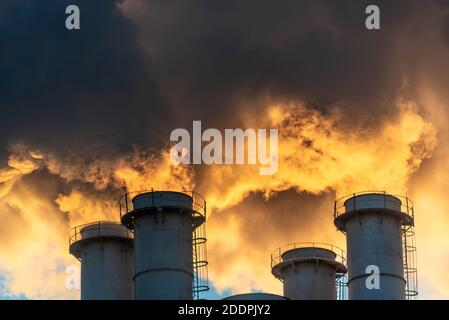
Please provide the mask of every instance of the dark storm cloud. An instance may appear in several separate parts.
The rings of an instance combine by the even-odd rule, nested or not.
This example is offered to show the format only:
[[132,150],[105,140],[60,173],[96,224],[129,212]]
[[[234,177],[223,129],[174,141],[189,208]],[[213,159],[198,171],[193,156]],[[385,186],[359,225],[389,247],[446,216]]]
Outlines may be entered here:
[[[331,104],[342,103],[349,113],[361,118],[370,118],[391,112],[394,101],[401,94],[407,71],[402,68],[414,46],[404,47],[404,39],[412,41],[415,35],[408,32],[408,27],[414,24],[413,18],[416,13],[426,14],[433,5],[432,1],[375,1],[381,9],[381,30],[368,32],[365,27],[365,9],[373,1],[297,0],[273,1],[269,0],[239,1],[140,1],[147,4],[147,14],[139,12],[137,20],[142,29],[142,36],[164,80],[164,92],[171,92],[170,99],[177,108],[185,110],[188,118],[212,119],[216,122],[235,119],[235,101],[242,97],[249,100],[265,93],[281,99],[302,100],[324,110]],[[245,108],[252,108],[251,102]]]
[[[169,130],[186,125],[193,119],[205,120],[207,126],[237,126],[238,102],[245,100],[245,108],[259,112],[257,98],[266,95],[279,99],[305,101],[322,110],[336,103],[343,105],[352,119],[372,119],[392,112],[395,99],[404,92],[404,80],[411,71],[404,67],[412,65],[413,39],[416,35],[407,32],[418,12],[429,17],[423,22],[434,19],[429,14],[433,1],[376,1],[381,8],[382,30],[369,32],[365,29],[365,8],[371,1],[298,0],[216,1],[195,0],[191,1],[127,0],[128,5],[139,2],[143,5],[137,15],[126,18],[118,7],[123,2],[118,0],[37,1],[33,0],[1,0],[0,8],[0,133],[2,145],[20,140],[30,144],[61,150],[73,147],[128,146],[133,143],[159,146],[167,142]],[[70,4],[78,4],[82,12],[81,31],[65,30],[65,7]],[[447,7],[447,1],[440,1],[441,8]],[[145,52],[139,41],[148,48]]]
[[[123,146],[156,141],[161,117],[170,118],[168,108],[159,93],[149,57],[139,45],[136,36],[136,31],[131,21],[118,9],[119,0],[38,0],[0,0],[0,137],[3,150],[6,144],[21,141],[36,147],[49,148],[62,152],[72,148],[90,150],[100,147]],[[68,31],[65,27],[65,8],[72,3],[81,7],[81,31]]]
[[444,42],[445,41],[449,46],[449,1],[447,0],[436,0],[436,2],[443,12],[441,22],[441,36]]

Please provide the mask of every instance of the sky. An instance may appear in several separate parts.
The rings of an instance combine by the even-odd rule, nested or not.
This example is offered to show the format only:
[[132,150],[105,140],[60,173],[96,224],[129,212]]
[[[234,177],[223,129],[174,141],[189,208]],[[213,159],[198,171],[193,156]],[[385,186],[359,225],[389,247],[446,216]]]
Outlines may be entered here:
[[[270,274],[270,253],[288,243],[308,241],[327,242],[345,248],[345,239],[332,224],[334,199],[357,191],[380,190],[408,196],[415,204],[420,296],[424,299],[449,299],[449,277],[440,271],[449,268],[449,238],[446,231],[449,225],[448,175],[449,31],[449,0],[375,1],[381,10],[381,30],[369,31],[365,28],[365,8],[373,1],[329,0],[168,1],[156,0],[0,0],[0,294],[2,298],[77,299],[80,293],[66,288],[66,267],[79,262],[68,254],[68,233],[71,227],[95,220],[119,220],[117,202],[124,187],[128,190],[197,190],[208,203],[208,239],[209,279],[213,290],[211,297],[255,291],[282,293],[281,283]],[[191,130],[193,120],[200,120],[205,128],[279,128],[279,170],[274,176],[261,176],[256,165],[175,165],[169,160],[170,134],[176,127]],[[75,4],[81,9],[81,30],[65,29],[65,7]]]

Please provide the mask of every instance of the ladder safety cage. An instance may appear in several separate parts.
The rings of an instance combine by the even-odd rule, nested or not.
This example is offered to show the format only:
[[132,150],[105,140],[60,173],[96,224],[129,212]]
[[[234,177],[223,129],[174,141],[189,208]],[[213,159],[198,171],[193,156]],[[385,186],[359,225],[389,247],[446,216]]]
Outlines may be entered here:
[[415,233],[414,226],[402,226],[403,238],[403,259],[404,277],[406,281],[406,288],[405,288],[407,300],[418,300],[418,282],[417,259],[417,253]]
[[198,227],[193,230],[193,235],[192,239],[193,245],[193,268],[194,270],[193,287],[192,291],[194,300],[199,300],[201,293],[209,290],[208,279],[208,269],[207,248],[206,244],[207,240],[206,233],[206,227],[204,223]]
[[336,284],[337,296],[337,300],[348,300],[348,277],[347,273],[337,273]]

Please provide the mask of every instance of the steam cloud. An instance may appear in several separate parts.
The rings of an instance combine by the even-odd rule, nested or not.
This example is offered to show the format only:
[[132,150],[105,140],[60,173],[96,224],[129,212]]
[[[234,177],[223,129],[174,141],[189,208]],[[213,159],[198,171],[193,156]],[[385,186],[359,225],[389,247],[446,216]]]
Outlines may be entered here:
[[[449,9],[447,1],[378,1],[382,14],[382,30],[368,33],[364,27],[364,9],[368,1],[212,1],[164,1],[132,0],[62,1],[2,0],[0,5],[0,103],[3,112],[0,121],[2,167],[0,174],[0,267],[8,276],[8,294],[24,294],[32,298],[74,298],[76,293],[65,288],[65,266],[75,262],[67,253],[67,231],[72,226],[101,219],[118,219],[117,200],[124,187],[132,191],[152,188],[180,190],[196,188],[208,200],[210,276],[215,289],[239,292],[256,289],[279,292],[280,284],[269,274],[269,251],[291,241],[328,241],[344,247],[344,239],[332,226],[332,202],[336,195],[367,189],[386,189],[391,192],[410,193],[417,203],[417,234],[426,240],[418,242],[425,292],[430,297],[442,297],[449,281],[437,281],[429,254],[448,254],[444,228],[449,224],[446,214],[449,204],[444,196],[448,179],[438,178],[449,158],[448,148],[437,142],[448,136],[447,125],[448,79]],[[280,127],[279,172],[275,177],[261,177],[256,167],[241,166],[177,167],[168,162],[167,145],[170,130],[180,127],[189,128],[193,120],[201,120],[207,126],[217,128]],[[80,5],[83,24],[79,32],[68,32],[64,27],[64,8],[70,4]],[[423,220],[429,207],[437,223]]]

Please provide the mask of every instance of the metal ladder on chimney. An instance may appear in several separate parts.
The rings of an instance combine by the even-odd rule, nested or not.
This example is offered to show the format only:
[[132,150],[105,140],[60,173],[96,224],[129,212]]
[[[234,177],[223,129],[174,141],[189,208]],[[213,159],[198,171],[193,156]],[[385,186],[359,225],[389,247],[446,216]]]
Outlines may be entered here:
[[405,289],[406,291],[406,300],[418,300],[418,283],[416,253],[417,253],[414,225],[402,225],[403,239],[403,259],[404,277],[406,281]]
[[196,268],[198,264],[198,251],[196,243],[195,235],[194,234],[193,241],[192,251],[193,265],[193,282],[192,286],[193,298],[194,300],[198,300],[199,298],[199,294],[196,289],[198,287],[199,283],[198,274]]
[[203,224],[195,229],[193,232],[192,243],[193,276],[193,280],[192,291],[194,300],[199,300],[202,292],[209,290],[208,281],[208,268],[207,253],[206,244],[207,240],[205,230],[205,225]]
[[347,273],[343,274],[337,274],[336,281],[337,296],[337,300],[348,300],[348,277]]

